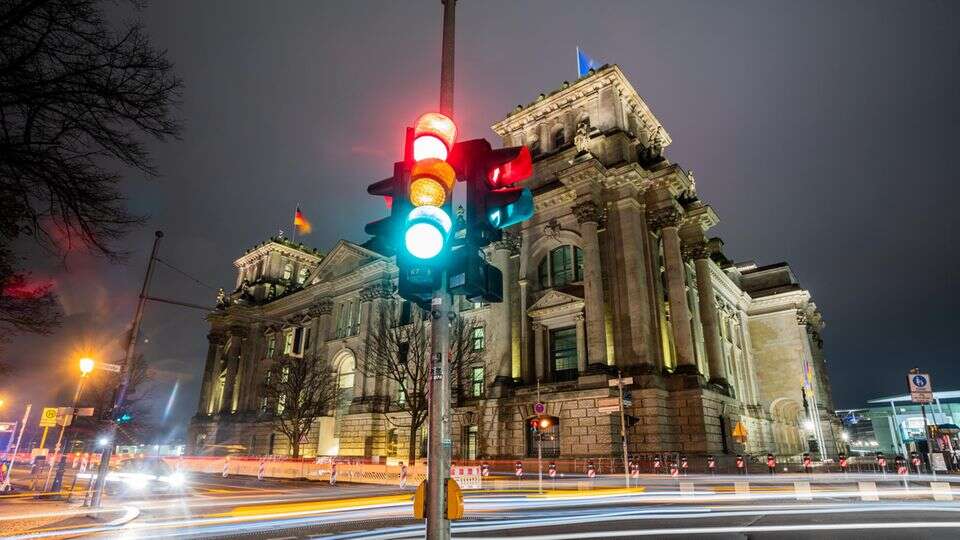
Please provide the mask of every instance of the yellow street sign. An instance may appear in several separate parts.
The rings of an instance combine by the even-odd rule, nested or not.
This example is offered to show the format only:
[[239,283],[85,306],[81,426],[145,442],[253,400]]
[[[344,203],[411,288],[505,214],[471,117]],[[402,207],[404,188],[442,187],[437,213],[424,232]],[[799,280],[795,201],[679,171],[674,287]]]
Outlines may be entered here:
[[747,437],[747,431],[744,426],[740,421],[737,421],[732,433],[733,437],[739,440],[745,440]]
[[57,407],[44,407],[42,411],[40,418],[39,427],[52,427],[57,425],[58,409]]

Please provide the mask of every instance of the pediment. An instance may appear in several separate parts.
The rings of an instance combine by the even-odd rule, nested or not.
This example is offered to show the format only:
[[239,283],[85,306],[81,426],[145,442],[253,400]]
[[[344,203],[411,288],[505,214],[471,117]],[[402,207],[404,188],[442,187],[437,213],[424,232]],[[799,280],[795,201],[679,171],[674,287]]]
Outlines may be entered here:
[[323,259],[308,279],[308,283],[329,281],[352,272],[371,261],[384,258],[382,255],[347,241],[341,239],[337,244]]
[[584,306],[584,300],[577,296],[556,290],[550,290],[532,305],[527,310],[528,315],[534,318],[542,318],[552,316],[563,313],[582,311]]

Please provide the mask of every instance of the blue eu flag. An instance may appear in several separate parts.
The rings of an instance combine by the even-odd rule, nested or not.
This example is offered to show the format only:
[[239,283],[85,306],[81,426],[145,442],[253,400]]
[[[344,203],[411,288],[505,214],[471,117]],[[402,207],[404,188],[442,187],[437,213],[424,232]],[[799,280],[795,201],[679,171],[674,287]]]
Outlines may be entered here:
[[583,77],[588,75],[590,69],[594,69],[600,66],[595,61],[590,58],[577,47],[577,59],[578,77]]

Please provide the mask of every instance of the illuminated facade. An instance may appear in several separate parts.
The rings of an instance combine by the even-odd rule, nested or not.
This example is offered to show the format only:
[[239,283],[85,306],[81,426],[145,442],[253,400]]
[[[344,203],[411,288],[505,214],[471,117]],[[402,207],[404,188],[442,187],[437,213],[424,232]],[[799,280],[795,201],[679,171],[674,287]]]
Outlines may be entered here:
[[[773,453],[792,456],[819,447],[829,456],[837,453],[839,426],[834,413],[820,335],[823,324],[818,309],[785,263],[766,266],[728,261],[721,241],[707,234],[719,220],[713,209],[698,197],[693,175],[664,157],[671,138],[616,65],[605,67],[517,109],[492,127],[506,146],[527,145],[534,156],[535,175],[524,183],[534,191],[536,214],[488,249],[490,259],[504,274],[504,303],[464,307],[485,362],[471,368],[456,400],[453,433],[454,455],[459,458],[496,457],[515,458],[535,454],[528,428],[538,388],[548,414],[557,419],[544,452],[562,458],[611,456],[620,454],[619,415],[598,412],[617,393],[608,383],[619,371],[634,378],[627,414],[637,420],[628,430],[630,452],[678,451],[689,454]],[[394,301],[396,270],[389,257],[343,240],[325,255],[282,239],[272,239],[237,259],[237,289],[225,298],[226,307],[211,317],[210,343],[198,413],[191,425],[191,443],[196,453],[235,446],[257,454],[286,452],[286,443],[264,422],[271,406],[258,400],[258,381],[275,355],[319,354],[328,359],[343,385],[341,405],[333,415],[318,420],[304,447],[307,453],[405,458],[408,439],[390,382],[362,376],[355,368],[378,303]],[[746,444],[735,441],[731,434],[738,421],[748,430]]]

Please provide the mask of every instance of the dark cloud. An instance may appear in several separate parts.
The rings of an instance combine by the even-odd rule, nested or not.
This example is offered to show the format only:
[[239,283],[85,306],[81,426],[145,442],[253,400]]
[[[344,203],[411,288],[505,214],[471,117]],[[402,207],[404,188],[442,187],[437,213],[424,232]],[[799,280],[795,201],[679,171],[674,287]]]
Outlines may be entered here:
[[[488,127],[514,107],[575,77],[576,45],[601,61],[618,63],[673,137],[669,157],[696,172],[699,193],[714,206],[723,221],[718,229],[731,256],[765,263],[788,260],[824,312],[826,351],[838,405],[855,407],[868,398],[903,390],[905,370],[915,364],[930,368],[938,388],[960,388],[960,373],[952,369],[953,339],[958,333],[956,251],[950,243],[959,221],[950,203],[958,194],[953,166],[960,114],[958,4],[946,2],[627,2],[460,0],[458,11],[456,117],[465,137],[493,136]],[[162,180],[129,179],[132,209],[151,215],[149,227],[130,236],[124,246],[133,253],[126,266],[94,261],[58,274],[52,269],[74,316],[54,337],[19,337],[9,349],[34,398],[70,379],[60,366],[81,337],[120,336],[131,314],[154,228],[166,231],[160,255],[208,284],[229,286],[235,281],[231,262],[247,248],[282,229],[289,231],[297,202],[314,225],[311,244],[327,249],[339,238],[363,240],[362,225],[384,213],[382,203],[365,194],[365,185],[387,175],[400,149],[403,126],[438,101],[440,2],[206,2],[157,0],[142,15],[156,44],[167,49],[186,85],[182,114],[188,126],[182,141],[153,146]],[[177,377],[182,382],[173,414],[184,421],[194,412],[206,346],[203,313],[151,304],[144,322],[144,355],[164,372],[159,410]],[[212,302],[216,292],[162,267],[153,286],[156,295],[199,303]]]

